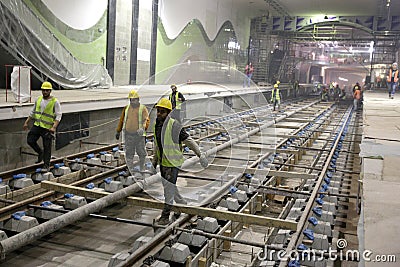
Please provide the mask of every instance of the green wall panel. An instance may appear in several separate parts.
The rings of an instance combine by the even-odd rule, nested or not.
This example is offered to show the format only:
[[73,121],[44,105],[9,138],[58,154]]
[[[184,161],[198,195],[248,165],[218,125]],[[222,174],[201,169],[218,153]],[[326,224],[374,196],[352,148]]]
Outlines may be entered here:
[[238,49],[228,49],[228,42],[237,42],[233,28],[230,22],[227,22],[223,24],[214,40],[210,40],[205,32],[201,23],[197,20],[191,20],[182,31],[176,38],[172,40],[167,37],[165,30],[161,21],[159,21],[158,27],[157,48],[156,79],[156,83],[163,83],[168,73],[167,71],[162,71],[177,64],[185,63],[189,58],[192,62],[198,60],[205,61],[209,61],[233,65],[245,60],[243,57],[245,51]]
[[[61,31],[65,32],[65,24],[61,23],[47,8],[42,8],[38,10],[37,6],[41,6],[45,5],[40,1],[40,3],[33,3],[32,0],[23,0],[41,20],[70,53],[79,60],[86,63],[91,63],[102,64],[102,58],[106,58],[107,31],[106,30],[106,20],[104,17],[108,14],[105,12],[102,19],[93,27],[84,31],[74,30],[75,34],[72,34],[74,40],[72,40],[62,33]],[[87,36],[96,36],[92,40],[88,40]],[[102,33],[97,32],[99,28],[105,29]],[[58,30],[57,26],[63,29]],[[57,22],[55,23],[50,23],[49,21]],[[96,31],[95,35],[92,34]]]

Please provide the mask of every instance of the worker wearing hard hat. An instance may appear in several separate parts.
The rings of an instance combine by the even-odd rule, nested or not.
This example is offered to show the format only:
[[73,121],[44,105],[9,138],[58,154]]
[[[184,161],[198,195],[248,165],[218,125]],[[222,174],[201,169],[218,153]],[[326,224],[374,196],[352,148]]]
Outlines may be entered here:
[[174,84],[173,83],[170,87],[172,91],[170,95],[169,96],[169,100],[171,101],[172,105],[172,110],[171,117],[176,119],[180,122],[182,122],[181,117],[181,113],[182,105],[185,100],[185,99],[182,93],[177,91],[177,86]]
[[[169,218],[171,210],[171,206],[175,200],[176,203],[182,204],[186,204],[186,202],[180,194],[176,186],[178,171],[184,161],[182,149],[182,143],[191,149],[200,159],[200,163],[203,168],[208,167],[208,161],[205,154],[201,152],[197,144],[182,127],[178,121],[170,116],[172,109],[172,105],[171,101],[165,98],[161,98],[155,107],[157,108],[157,116],[154,128],[154,150],[155,152],[152,161],[154,171],[159,163],[164,191],[165,203],[161,216],[157,221],[160,224],[164,225],[169,223]],[[179,217],[180,213],[175,213],[175,217]]]
[[394,62],[389,70],[387,80],[389,87],[389,98],[393,99],[394,97],[395,91],[398,84],[399,76],[398,64],[395,62]]
[[[125,106],[121,114],[118,126],[116,130],[116,139],[119,140],[121,131],[124,133],[125,147],[125,159],[128,169],[133,176],[134,172],[134,165],[133,161],[135,152],[139,155],[139,168],[142,173],[144,170],[144,166],[147,153],[145,149],[145,141],[146,131],[148,128],[150,122],[148,110],[144,105],[140,104],[139,96],[136,90],[131,90],[128,95],[130,103],[129,105]],[[137,176],[143,176],[142,174]]]
[[274,83],[274,88],[271,93],[271,103],[273,103],[273,111],[275,111],[276,107],[277,104],[278,106],[278,110],[280,107],[280,101],[282,97],[279,87],[279,85],[277,82],[275,85]]
[[[41,84],[42,96],[38,97],[29,116],[24,123],[23,127],[26,132],[29,128],[29,123],[32,119],[34,122],[33,126],[30,130],[27,137],[27,142],[38,155],[36,163],[44,162],[42,172],[47,172],[50,166],[51,152],[52,140],[54,139],[54,135],[61,119],[62,115],[60,103],[57,98],[51,95],[52,89],[52,84],[46,81]],[[37,142],[40,137],[42,137],[43,145],[43,151],[40,147]]]

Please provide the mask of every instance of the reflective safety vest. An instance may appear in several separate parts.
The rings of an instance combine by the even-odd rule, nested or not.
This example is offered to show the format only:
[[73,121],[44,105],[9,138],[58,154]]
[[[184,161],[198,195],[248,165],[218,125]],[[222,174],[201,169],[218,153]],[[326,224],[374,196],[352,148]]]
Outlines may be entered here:
[[[169,167],[178,167],[182,165],[185,159],[184,159],[182,151],[180,145],[173,142],[172,135],[172,131],[173,125],[175,121],[174,119],[170,118],[166,126],[163,127],[161,135],[161,139],[163,143],[162,145],[163,149],[163,154],[160,162],[162,166]],[[160,152],[157,148],[157,151],[156,151],[158,159],[160,159]],[[157,147],[159,147],[158,142],[156,137],[154,139],[156,143]],[[154,128],[154,137],[156,136],[155,127]]]
[[42,113],[41,108],[41,103],[43,99],[43,96],[39,96],[36,102],[36,107],[34,112],[33,113],[34,125],[47,129],[51,129],[54,124],[54,123],[56,116],[54,111],[54,107],[57,100],[54,96],[47,104]]
[[[139,108],[138,117],[138,127],[141,128],[143,127],[143,118],[142,116],[144,107],[145,107],[144,105],[140,104]],[[127,105],[125,108],[125,112],[123,124],[122,130],[126,128],[126,121],[127,121],[129,106],[131,105]],[[144,136],[146,136],[146,132],[144,130],[143,135]]]
[[279,88],[277,88],[275,92],[275,90],[272,91],[271,100],[272,102],[274,99],[279,100],[280,100],[280,95]]
[[[176,103],[175,109],[181,109],[181,106],[182,102],[178,100],[179,96],[179,94],[177,90],[175,93],[175,105]],[[169,97],[169,99],[172,103],[172,92]]]

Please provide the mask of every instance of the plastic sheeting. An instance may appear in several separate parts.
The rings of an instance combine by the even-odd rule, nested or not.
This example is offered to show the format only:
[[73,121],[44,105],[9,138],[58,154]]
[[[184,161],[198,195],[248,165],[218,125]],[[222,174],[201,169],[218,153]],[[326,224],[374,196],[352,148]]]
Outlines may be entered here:
[[11,75],[11,91],[15,100],[19,103],[24,103],[29,101],[31,96],[31,80],[30,73],[31,67],[25,66],[14,66]]
[[97,64],[91,64],[83,63],[76,59],[59,41],[31,10],[22,1],[8,0],[2,0],[0,3],[0,22],[2,26],[0,30],[1,45],[6,45],[20,55],[33,66],[64,88],[73,89],[91,87],[98,87],[109,88],[112,84],[112,80],[104,66]]

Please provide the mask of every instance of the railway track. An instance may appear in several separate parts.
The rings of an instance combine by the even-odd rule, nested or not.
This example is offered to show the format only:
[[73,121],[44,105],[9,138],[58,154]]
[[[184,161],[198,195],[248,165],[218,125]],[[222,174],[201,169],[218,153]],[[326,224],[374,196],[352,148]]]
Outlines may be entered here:
[[[272,113],[269,106],[263,106],[209,120],[205,119],[185,126],[187,131],[197,140],[210,159],[211,165],[205,170],[200,168],[197,160],[190,151],[185,152],[187,159],[178,180],[178,186],[189,205],[175,205],[172,210],[184,213],[168,227],[155,226],[154,221],[163,205],[162,187],[159,176],[145,173],[145,183],[127,172],[122,152],[112,145],[54,160],[58,165],[52,171],[54,178],[32,181],[32,185],[19,188],[13,175],[27,173],[27,178],[38,176],[35,165],[1,174],[9,188],[0,198],[2,228],[7,237],[1,241],[2,263],[17,265],[29,261],[33,267],[47,263],[71,266],[168,266],[207,266],[213,265],[236,266],[267,266],[297,264],[312,266],[310,261],[278,257],[267,252],[271,250],[289,252],[311,249],[323,255],[327,248],[337,249],[337,240],[346,239],[356,248],[354,224],[357,219],[359,200],[357,144],[360,139],[358,130],[359,118],[349,107],[304,100],[286,104],[281,112]],[[334,266],[328,257],[322,257],[321,266]],[[25,212],[26,224],[15,218]],[[151,144],[148,148],[151,155]]]

